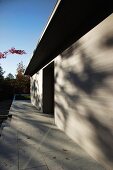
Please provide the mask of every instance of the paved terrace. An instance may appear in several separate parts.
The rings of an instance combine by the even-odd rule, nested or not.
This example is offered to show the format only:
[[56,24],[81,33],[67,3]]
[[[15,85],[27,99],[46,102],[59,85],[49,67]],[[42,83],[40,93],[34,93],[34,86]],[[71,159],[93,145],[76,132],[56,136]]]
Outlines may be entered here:
[[36,109],[27,101],[14,101],[10,110],[10,113],[13,114],[12,119],[8,118],[9,119],[2,124],[2,134],[0,138],[0,170],[106,170],[92,159],[77,145],[55,126],[53,122],[54,122],[53,118],[49,117],[46,115],[38,113]]

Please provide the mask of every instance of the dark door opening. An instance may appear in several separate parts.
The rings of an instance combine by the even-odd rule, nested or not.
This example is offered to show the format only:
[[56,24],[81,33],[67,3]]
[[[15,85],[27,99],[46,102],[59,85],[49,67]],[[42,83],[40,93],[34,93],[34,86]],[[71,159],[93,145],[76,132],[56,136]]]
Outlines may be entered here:
[[51,63],[46,67],[43,69],[43,112],[49,114],[54,115],[54,62]]

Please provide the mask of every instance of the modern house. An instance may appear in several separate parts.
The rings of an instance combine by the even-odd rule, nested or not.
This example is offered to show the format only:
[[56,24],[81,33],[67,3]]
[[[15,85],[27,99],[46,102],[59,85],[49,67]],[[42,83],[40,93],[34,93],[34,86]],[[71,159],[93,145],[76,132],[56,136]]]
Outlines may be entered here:
[[113,168],[113,26],[112,1],[109,0],[105,1],[93,1],[58,0],[56,5],[38,44],[25,73],[26,74],[31,76],[31,101],[37,108],[41,112],[54,115],[55,124],[84,149],[95,159],[105,165],[109,170]]

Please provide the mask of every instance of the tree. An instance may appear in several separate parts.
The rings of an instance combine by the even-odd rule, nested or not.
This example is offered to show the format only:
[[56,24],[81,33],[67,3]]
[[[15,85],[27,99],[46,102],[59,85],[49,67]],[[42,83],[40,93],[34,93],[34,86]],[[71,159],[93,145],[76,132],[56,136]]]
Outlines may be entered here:
[[3,74],[6,72],[2,70],[4,69],[0,66],[0,79],[3,79],[4,78]]
[[[18,84],[18,90],[21,86],[21,84],[16,83],[19,82],[13,78],[15,77],[10,73],[8,75],[5,80],[3,74],[5,73],[0,65],[0,100],[8,99],[13,97],[14,93],[14,91],[16,84]],[[17,50],[14,48],[13,48],[9,49],[10,50],[4,52],[0,52],[0,59],[7,58],[5,57],[9,54],[17,54],[22,55],[27,53],[23,50]],[[19,75],[20,70],[19,68],[18,75]],[[25,86],[28,87],[28,86],[29,85]],[[20,92],[22,91],[21,89]]]
[[6,79],[13,80],[11,79],[15,79],[14,78],[13,74],[9,73],[6,77]]
[[16,78],[21,78],[19,79],[23,78],[24,73],[25,69],[25,65],[24,67],[22,60],[17,66],[17,71],[16,69],[17,73]]
[[29,93],[30,89],[30,78],[31,77],[27,76],[24,75],[25,67],[23,64],[22,60],[17,66],[16,83],[15,81],[15,92],[18,93]]
[[14,90],[14,83],[10,81],[12,80],[9,79],[5,79],[3,75],[5,73],[0,65],[0,101],[3,101],[4,100],[13,98]]

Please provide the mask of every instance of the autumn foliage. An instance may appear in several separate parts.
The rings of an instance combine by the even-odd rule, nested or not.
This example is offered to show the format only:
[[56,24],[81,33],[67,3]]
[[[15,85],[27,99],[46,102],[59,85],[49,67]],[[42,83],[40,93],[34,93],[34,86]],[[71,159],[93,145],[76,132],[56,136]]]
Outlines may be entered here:
[[24,93],[25,94],[26,93],[30,93],[30,77],[25,75],[24,76],[25,66],[23,64],[22,60],[18,65],[17,70],[17,72],[15,82],[15,93],[21,94]]
[[23,64],[22,60],[17,66],[15,78],[10,72],[5,79],[4,74],[5,73],[0,64],[0,101],[3,101],[4,100],[13,98],[14,94],[29,94],[30,92],[30,76],[28,76],[24,75],[25,67]]
[[[24,75],[25,67],[21,61],[18,65],[17,70],[16,78],[11,74],[9,74],[5,79],[3,75],[4,73],[4,72],[1,66],[0,67],[0,100],[5,100],[11,98],[13,98],[13,96],[15,93],[22,94],[30,93],[30,77]],[[27,53],[23,50],[18,50],[14,48],[12,48],[4,52],[0,52],[0,59],[3,59],[7,57],[7,55],[11,54],[15,54],[22,55]]]
[[1,51],[0,54],[0,59],[5,58],[7,58],[5,57],[9,54],[15,54],[22,55],[27,53],[23,50],[17,50],[14,48],[13,48],[9,49],[9,50],[2,53]]

